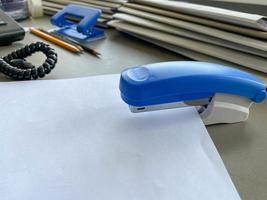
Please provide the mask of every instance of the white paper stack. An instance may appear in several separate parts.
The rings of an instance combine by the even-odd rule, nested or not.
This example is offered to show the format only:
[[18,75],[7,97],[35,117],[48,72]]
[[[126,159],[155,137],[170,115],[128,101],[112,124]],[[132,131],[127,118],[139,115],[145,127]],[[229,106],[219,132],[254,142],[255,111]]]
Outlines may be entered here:
[[74,4],[88,6],[95,8],[101,9],[102,10],[102,14],[98,21],[98,25],[105,27],[107,22],[112,19],[112,16],[114,13],[126,0],[74,0],[76,1],[70,0],[43,0],[43,5],[44,13],[48,15],[53,15],[60,10],[65,6],[69,4]]
[[164,0],[131,0],[119,9],[120,13],[115,14],[112,21],[107,24],[114,27],[121,31],[126,32],[135,36],[189,57],[195,60],[216,62],[222,64],[232,65],[254,69],[267,73],[267,18],[263,16],[238,12],[229,10],[181,2]]

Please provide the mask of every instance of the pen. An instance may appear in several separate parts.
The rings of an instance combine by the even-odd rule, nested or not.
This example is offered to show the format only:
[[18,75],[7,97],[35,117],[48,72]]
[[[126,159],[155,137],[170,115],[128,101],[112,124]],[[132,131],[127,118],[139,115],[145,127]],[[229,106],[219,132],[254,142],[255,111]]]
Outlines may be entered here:
[[35,28],[31,28],[30,31],[33,34],[44,39],[53,43],[64,48],[65,49],[66,49],[74,53],[80,53],[81,51],[80,49],[75,46],[64,41],[54,37]]

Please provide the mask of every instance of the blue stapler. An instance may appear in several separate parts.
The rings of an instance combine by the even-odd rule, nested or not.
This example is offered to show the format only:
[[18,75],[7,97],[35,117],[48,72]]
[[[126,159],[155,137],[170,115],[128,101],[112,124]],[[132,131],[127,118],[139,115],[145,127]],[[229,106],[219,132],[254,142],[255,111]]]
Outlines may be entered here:
[[264,101],[266,97],[266,87],[263,82],[251,74],[232,68],[216,64],[202,62],[187,61],[183,62],[170,62],[151,64],[130,68],[122,72],[120,82],[121,98],[129,105],[132,112],[141,112],[185,106],[196,106],[201,117],[206,125],[222,123],[234,123],[244,121],[248,118],[250,105],[254,102],[259,103]]
[[[104,32],[102,29],[95,27],[97,21],[101,14],[101,10],[89,7],[74,5],[70,4],[54,15],[51,19],[51,23],[59,27],[60,27],[60,29],[56,31],[61,34],[75,39],[81,42],[87,42],[94,41],[100,39],[102,39],[106,37]],[[67,18],[67,17],[71,18],[72,17],[77,18],[81,21],[78,24],[68,19]]]

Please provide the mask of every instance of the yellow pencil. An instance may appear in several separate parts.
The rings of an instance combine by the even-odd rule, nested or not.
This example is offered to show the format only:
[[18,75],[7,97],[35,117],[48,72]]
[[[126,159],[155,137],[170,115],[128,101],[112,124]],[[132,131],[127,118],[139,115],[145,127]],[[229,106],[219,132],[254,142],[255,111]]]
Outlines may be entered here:
[[54,37],[39,30],[35,28],[31,28],[30,30],[32,34],[33,34],[44,39],[53,43],[57,45],[74,53],[80,53],[81,51],[80,49],[75,46],[64,41]]
[[62,38],[55,34],[47,31],[43,29],[39,29],[41,28],[37,29],[44,33],[56,38],[65,42],[74,46],[80,50],[82,53],[84,50],[80,45],[76,44],[71,41],[65,40],[67,39]]

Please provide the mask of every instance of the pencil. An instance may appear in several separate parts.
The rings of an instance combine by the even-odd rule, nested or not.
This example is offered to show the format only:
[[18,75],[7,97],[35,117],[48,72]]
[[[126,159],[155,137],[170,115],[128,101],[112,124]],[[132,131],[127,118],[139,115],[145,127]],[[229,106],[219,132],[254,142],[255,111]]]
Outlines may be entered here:
[[64,41],[54,37],[35,28],[31,28],[30,31],[33,34],[44,39],[53,43],[61,47],[74,53],[80,53],[81,51],[80,49],[75,46]]
[[102,54],[93,49],[84,45],[81,45],[84,50],[93,55],[99,58],[99,56]]
[[47,34],[52,36],[53,37],[58,38],[56,39],[63,40],[65,42],[70,44],[76,47],[81,51],[84,51],[84,49],[79,45],[71,41],[59,36],[60,35],[55,34],[51,32],[49,32],[43,29],[39,28],[38,30],[39,30]]
[[56,37],[56,36],[62,39],[63,40],[71,42],[82,47],[83,49],[84,50],[93,55],[99,58],[99,56],[102,54],[100,53],[95,50],[91,48],[86,45],[82,44],[79,42],[73,39],[66,36],[64,36],[58,33],[54,32],[48,32],[51,34]]

